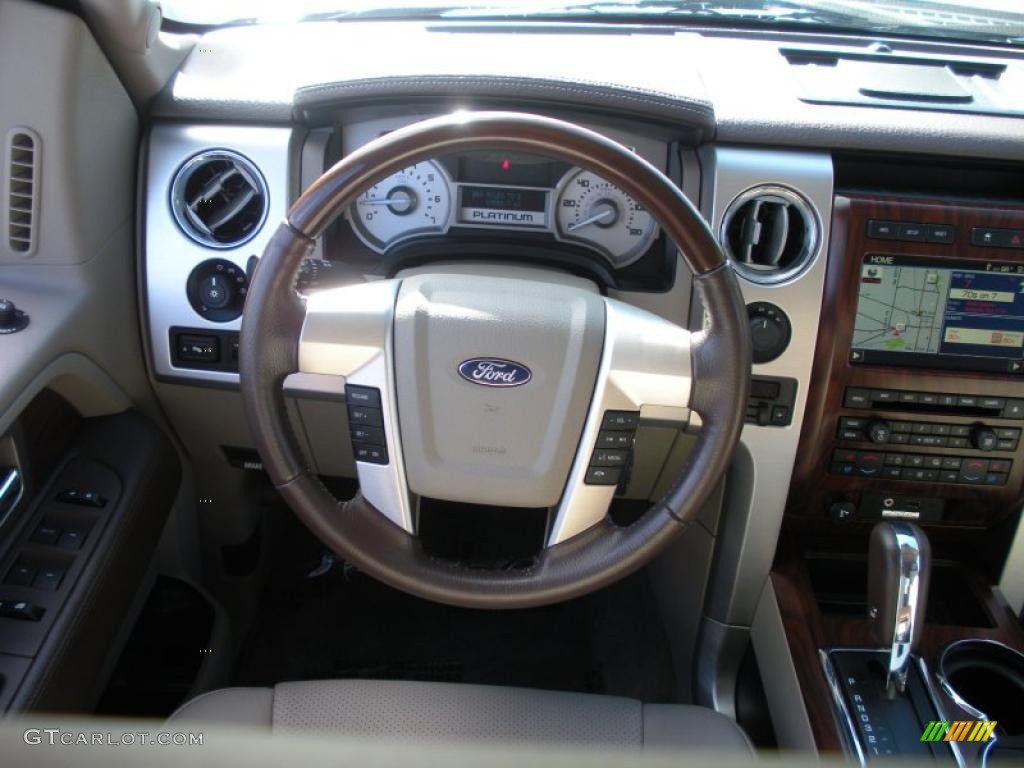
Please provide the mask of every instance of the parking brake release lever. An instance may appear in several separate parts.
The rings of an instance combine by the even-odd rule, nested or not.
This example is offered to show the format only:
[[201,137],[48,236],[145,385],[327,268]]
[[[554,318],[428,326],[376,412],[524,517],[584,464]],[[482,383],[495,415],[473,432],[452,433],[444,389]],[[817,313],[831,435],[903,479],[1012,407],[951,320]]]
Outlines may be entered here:
[[924,625],[931,565],[931,548],[927,536],[918,526],[904,522],[880,522],[873,528],[870,538],[868,565],[868,613],[873,638],[881,648],[890,652],[886,680],[886,693],[891,698],[905,690],[911,656],[918,645]]

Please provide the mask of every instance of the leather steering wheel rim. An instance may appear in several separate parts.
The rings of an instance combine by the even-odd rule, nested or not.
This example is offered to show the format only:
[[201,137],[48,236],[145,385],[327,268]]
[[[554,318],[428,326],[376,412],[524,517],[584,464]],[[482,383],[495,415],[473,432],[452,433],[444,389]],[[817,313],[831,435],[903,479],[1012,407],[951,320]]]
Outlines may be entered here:
[[[298,198],[267,246],[250,285],[241,331],[239,363],[243,401],[255,445],[278,492],[306,525],[326,545],[350,563],[397,589],[437,602],[472,608],[505,609],[532,607],[568,600],[612,583],[643,566],[686,529],[724,475],[743,426],[750,371],[750,349],[744,303],[732,270],[703,218],[674,185],[652,165],[620,145],[582,127],[546,117],[510,112],[460,113],[421,122],[380,137],[340,160]],[[448,153],[486,149],[519,150],[546,155],[599,174],[641,203],[682,253],[693,274],[693,291],[705,310],[705,328],[691,338],[692,371],[691,410],[700,415],[702,425],[689,458],[668,493],[633,524],[621,528],[608,519],[559,544],[544,549],[530,566],[514,570],[486,570],[470,568],[425,554],[418,538],[395,525],[359,495],[344,503],[334,498],[309,467],[288,421],[283,391],[285,377],[297,371],[299,342],[305,311],[294,287],[299,268],[324,230],[367,188],[408,165]]]

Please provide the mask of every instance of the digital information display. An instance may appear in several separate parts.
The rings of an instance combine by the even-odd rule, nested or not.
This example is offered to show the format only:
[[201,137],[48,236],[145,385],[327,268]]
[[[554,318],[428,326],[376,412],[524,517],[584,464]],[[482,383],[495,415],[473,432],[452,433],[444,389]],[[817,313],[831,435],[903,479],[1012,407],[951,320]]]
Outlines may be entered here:
[[547,212],[549,190],[506,187],[460,185],[459,190],[460,197],[459,212],[459,220],[464,223],[475,224],[495,224],[530,227],[546,227],[548,220]]
[[996,263],[951,265],[947,262],[910,257],[870,255],[863,260],[858,285],[858,300],[850,357],[852,363],[960,369],[1024,374],[1024,264]]

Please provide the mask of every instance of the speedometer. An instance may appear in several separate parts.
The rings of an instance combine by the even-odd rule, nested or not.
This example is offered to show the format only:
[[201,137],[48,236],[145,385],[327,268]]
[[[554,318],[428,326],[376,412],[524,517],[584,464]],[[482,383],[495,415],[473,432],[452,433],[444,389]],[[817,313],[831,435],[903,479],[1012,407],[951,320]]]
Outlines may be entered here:
[[386,178],[359,196],[349,209],[349,216],[356,232],[367,245],[378,251],[383,251],[396,242],[410,236],[442,232],[447,225],[451,207],[451,192],[447,176],[438,164],[432,161],[425,161],[406,168]]
[[636,260],[648,249],[656,234],[656,226],[652,217],[640,204],[616,186],[590,171],[578,170],[562,182],[556,204],[558,233],[561,238],[578,241],[601,250],[617,268]]

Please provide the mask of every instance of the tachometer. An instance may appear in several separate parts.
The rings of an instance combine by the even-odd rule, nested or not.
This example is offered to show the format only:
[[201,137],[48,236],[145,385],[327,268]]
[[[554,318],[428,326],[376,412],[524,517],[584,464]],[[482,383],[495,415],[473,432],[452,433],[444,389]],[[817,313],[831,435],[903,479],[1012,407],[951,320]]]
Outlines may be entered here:
[[564,239],[580,241],[603,251],[615,267],[625,266],[638,258],[648,249],[656,234],[657,227],[649,213],[621,189],[590,171],[578,170],[561,183],[556,205],[558,233]]
[[395,242],[410,236],[443,231],[447,225],[451,207],[451,190],[446,174],[436,162],[424,161],[396,173],[375,185],[359,196],[349,209],[349,216],[357,235],[373,249],[383,251]]

